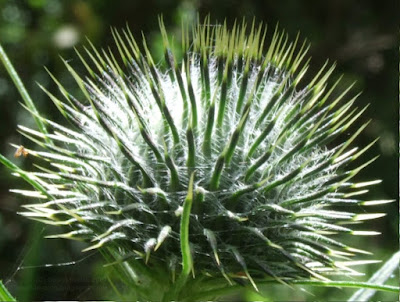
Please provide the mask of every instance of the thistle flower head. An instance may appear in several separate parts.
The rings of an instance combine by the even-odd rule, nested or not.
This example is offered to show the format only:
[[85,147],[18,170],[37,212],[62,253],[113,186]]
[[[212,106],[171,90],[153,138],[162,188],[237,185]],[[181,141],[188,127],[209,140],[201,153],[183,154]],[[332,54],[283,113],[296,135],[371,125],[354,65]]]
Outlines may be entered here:
[[212,26],[208,19],[203,23],[182,31],[182,58],[177,57],[161,20],[161,32],[164,44],[165,67],[155,63],[144,38],[140,47],[129,31],[112,31],[118,53],[85,48],[85,55],[77,53],[88,73],[84,78],[76,73],[67,61],[63,61],[82,92],[82,96],[73,96],[54,78],[64,99],[44,90],[72,126],[68,128],[32,112],[35,118],[45,126],[42,132],[19,126],[20,131],[40,146],[41,150],[27,150],[31,159],[41,170],[30,172],[15,168],[15,172],[33,185],[34,191],[13,190],[19,193],[43,199],[40,203],[26,205],[23,215],[48,224],[68,226],[69,232],[49,237],[81,239],[91,243],[87,250],[100,249],[110,263],[120,263],[139,291],[147,284],[159,285],[160,292],[168,292],[166,284],[173,285],[176,292],[183,292],[185,284],[209,278],[225,278],[227,283],[250,283],[256,290],[258,281],[268,279],[286,283],[299,278],[326,279],[328,275],[354,275],[351,257],[368,252],[341,243],[333,234],[371,235],[375,232],[352,231],[351,225],[363,220],[377,218],[381,214],[359,214],[346,210],[341,206],[377,204],[356,198],[363,188],[376,182],[354,183],[351,178],[373,160],[352,169],[346,169],[347,164],[358,158],[371,144],[362,149],[350,147],[351,142],[367,125],[362,126],[342,144],[328,149],[328,144],[349,128],[364,111],[352,106],[356,99],[347,97],[348,90],[338,94],[335,89],[340,80],[328,86],[328,80],[334,68],[326,64],[309,83],[299,85],[308,67],[304,60],[308,46],[289,42],[286,34],[276,31],[269,45],[265,42],[266,31],[263,26],[234,25],[231,30],[226,26]]

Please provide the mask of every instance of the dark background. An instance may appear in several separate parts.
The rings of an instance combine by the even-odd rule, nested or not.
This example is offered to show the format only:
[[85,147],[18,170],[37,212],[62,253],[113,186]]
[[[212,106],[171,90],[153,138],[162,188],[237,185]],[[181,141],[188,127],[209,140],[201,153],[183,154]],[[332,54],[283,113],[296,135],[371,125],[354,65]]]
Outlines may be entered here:
[[[372,188],[367,197],[371,199],[397,199],[398,195],[398,59],[399,15],[400,9],[398,1],[351,0],[267,1],[200,0],[194,1],[154,0],[139,1],[105,0],[78,1],[42,0],[10,1],[0,0],[0,40],[40,111],[46,116],[59,121],[60,116],[51,102],[37,86],[37,81],[51,91],[57,91],[43,67],[47,67],[67,88],[75,89],[58,55],[79,65],[73,47],[82,48],[87,36],[97,47],[105,47],[113,43],[109,27],[123,28],[127,23],[139,41],[143,30],[153,53],[160,55],[160,35],[158,31],[157,15],[162,14],[168,31],[178,35],[181,21],[195,22],[198,13],[201,19],[209,13],[213,22],[227,20],[229,25],[236,19],[246,18],[250,23],[253,18],[269,25],[269,37],[278,21],[281,29],[285,29],[293,41],[298,31],[312,44],[308,55],[312,57],[309,77],[316,73],[327,59],[338,64],[330,83],[344,72],[341,90],[356,80],[351,96],[362,90],[362,94],[357,101],[357,107],[370,106],[357,125],[372,119],[371,123],[354,144],[363,147],[379,136],[380,140],[361,160],[366,161],[379,153],[380,157],[356,177],[359,181],[381,179],[382,183]],[[109,299],[113,297],[111,291],[101,274],[100,257],[95,254],[85,259],[87,255],[81,253],[82,244],[60,240],[43,239],[51,230],[17,215],[21,204],[31,202],[10,193],[9,188],[23,188],[22,184],[1,165],[0,170],[0,277],[14,295],[21,300],[82,299]],[[34,127],[32,120],[19,104],[21,99],[4,69],[0,65],[0,152],[28,170],[30,164],[22,159],[13,159],[14,148],[9,143],[31,145],[16,132],[16,124]],[[370,210],[388,212],[387,216],[364,227],[384,233],[361,243],[365,249],[374,251],[376,258],[386,260],[398,247],[398,202]],[[311,295],[295,292],[282,297],[288,299],[314,299]],[[316,296],[329,295],[330,291],[317,289]],[[354,127],[341,137],[342,141],[358,128]],[[370,274],[380,266],[372,265],[366,273]]]

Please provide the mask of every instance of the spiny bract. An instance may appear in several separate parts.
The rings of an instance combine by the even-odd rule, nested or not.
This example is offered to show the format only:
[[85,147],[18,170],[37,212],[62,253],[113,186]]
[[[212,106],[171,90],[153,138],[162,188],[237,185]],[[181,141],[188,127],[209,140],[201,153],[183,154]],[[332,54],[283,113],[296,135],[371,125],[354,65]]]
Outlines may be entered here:
[[70,232],[49,237],[83,239],[92,244],[86,250],[100,249],[110,262],[124,263],[136,285],[155,284],[167,275],[166,284],[179,284],[180,289],[193,276],[225,278],[227,282],[249,282],[257,290],[257,282],[267,278],[286,283],[299,278],[324,279],[331,274],[352,275],[357,274],[350,266],[361,262],[348,261],[354,254],[367,252],[346,245],[328,236],[333,234],[372,235],[376,232],[354,231],[346,225],[383,216],[379,214],[358,214],[341,210],[340,206],[380,204],[384,201],[367,202],[353,197],[363,192],[358,189],[378,182],[352,183],[351,178],[370,162],[351,170],[344,170],[345,166],[360,156],[371,144],[360,150],[348,146],[367,125],[363,126],[343,143],[331,149],[326,146],[354,122],[365,111],[352,107],[356,97],[344,100],[349,89],[338,95],[335,89],[340,80],[328,87],[327,81],[334,68],[326,64],[310,82],[299,88],[299,83],[309,66],[303,62],[308,48],[305,42],[297,50],[297,42],[288,44],[287,34],[276,31],[268,47],[264,45],[266,31],[263,26],[253,26],[247,31],[246,25],[212,26],[208,19],[191,30],[183,27],[181,59],[177,56],[160,19],[165,55],[164,68],[154,62],[145,41],[139,46],[129,31],[112,31],[120,59],[111,52],[85,49],[88,59],[77,53],[90,75],[83,80],[65,60],[66,66],[82,91],[82,98],[74,97],[53,77],[65,100],[61,100],[45,90],[62,114],[75,127],[67,128],[31,112],[43,126],[41,132],[20,126],[21,132],[46,150],[28,150],[30,159],[42,168],[41,172],[14,171],[35,186],[35,191],[13,190],[22,194],[49,200],[41,203],[26,205],[23,215],[48,224],[69,226]]

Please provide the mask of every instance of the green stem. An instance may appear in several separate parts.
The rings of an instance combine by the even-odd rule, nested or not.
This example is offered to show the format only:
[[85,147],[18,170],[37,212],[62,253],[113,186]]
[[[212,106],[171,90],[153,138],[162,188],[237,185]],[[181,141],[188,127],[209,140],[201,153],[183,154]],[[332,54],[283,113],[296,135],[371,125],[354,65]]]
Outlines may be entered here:
[[[25,103],[30,110],[33,114],[34,112],[33,117],[40,131],[44,134],[48,134],[47,130],[43,122],[39,117],[40,116],[34,104],[23,83],[4,50],[0,44],[0,59],[5,67],[14,84],[18,90]],[[52,144],[52,141],[45,135],[45,139],[47,143]]]
[[[302,280],[291,280],[289,284],[300,285],[305,285],[325,287],[334,287],[357,288],[365,288],[389,292],[399,293],[400,289],[399,287],[387,285],[382,285],[371,283],[365,282],[343,281],[324,281]],[[214,299],[238,292],[243,290],[243,286],[237,285],[228,287],[224,286],[224,287],[202,292],[198,294],[194,294],[190,299],[194,301]],[[265,285],[277,283],[279,282],[275,280],[269,280],[267,281],[261,281],[256,284],[261,285]]]
[[375,289],[375,290],[391,292],[398,293],[400,290],[400,288],[395,286],[387,285],[381,285],[373,283],[366,282],[346,281],[324,281],[302,280],[297,280],[295,281],[291,281],[292,284],[301,285],[307,285],[327,287],[335,287],[358,288],[364,288]]
[[192,209],[194,190],[193,191],[194,180],[194,176],[195,172],[192,172],[188,188],[188,192],[183,206],[183,210],[181,218],[180,231],[180,238],[182,261],[182,270],[180,275],[176,283],[169,292],[167,292],[163,300],[163,301],[176,300],[178,299],[180,291],[181,291],[187,281],[189,275],[193,268],[193,260],[191,255],[189,237],[189,230],[191,207]]

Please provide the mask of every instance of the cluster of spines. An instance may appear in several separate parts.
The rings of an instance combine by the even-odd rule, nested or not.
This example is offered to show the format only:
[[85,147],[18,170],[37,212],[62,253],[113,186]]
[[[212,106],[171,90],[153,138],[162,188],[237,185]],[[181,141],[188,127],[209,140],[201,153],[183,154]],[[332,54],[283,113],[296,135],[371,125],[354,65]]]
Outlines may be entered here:
[[[326,103],[340,79],[325,93],[326,83],[333,70],[325,65],[308,85],[299,102],[289,109],[283,105],[294,98],[296,88],[307,69],[307,62],[298,72],[308,47],[304,43],[295,58],[294,53],[298,39],[287,47],[288,35],[275,33],[265,56],[263,56],[264,41],[266,33],[261,25],[257,28],[253,24],[247,37],[245,22],[241,27],[235,24],[230,32],[226,26],[212,26],[208,20],[193,30],[191,43],[188,30],[184,28],[182,36],[182,48],[183,58],[181,62],[175,56],[161,19],[160,22],[170,80],[177,83],[181,95],[183,110],[180,129],[168,108],[162,85],[163,79],[143,38],[143,52],[128,29],[122,36],[116,31],[112,31],[122,62],[122,68],[111,51],[99,53],[94,46],[85,50],[98,72],[94,71],[78,51],[78,55],[91,77],[84,81],[65,60],[66,66],[78,84],[90,106],[92,114],[88,113],[87,107],[70,95],[53,76],[67,103],[62,102],[49,92],[45,91],[67,119],[78,128],[82,128],[82,118],[99,124],[116,143],[120,151],[140,175],[132,172],[131,187],[117,171],[108,171],[116,180],[106,180],[91,162],[104,163],[107,168],[113,168],[106,156],[96,154],[97,148],[104,142],[93,136],[87,139],[84,134],[72,131],[36,115],[43,123],[59,132],[55,134],[40,133],[20,126],[23,134],[53,153],[29,151],[31,155],[62,163],[51,163],[61,171],[53,172],[43,168],[46,173],[29,173],[23,178],[31,180],[40,193],[18,192],[29,195],[57,200],[57,193],[84,199],[79,192],[62,185],[67,181],[83,184],[83,192],[91,188],[96,196],[101,196],[95,186],[122,192],[132,200],[141,201],[141,195],[155,194],[160,202],[167,200],[169,192],[187,192],[181,213],[180,238],[183,273],[187,276],[194,267],[189,245],[189,225],[192,207],[197,209],[207,191],[218,196],[219,189],[227,189],[221,183],[221,177],[232,160],[255,99],[259,99],[262,93],[263,78],[277,72],[278,85],[252,127],[257,128],[264,127],[258,136],[254,136],[243,157],[245,165],[241,186],[223,197],[226,217],[239,222],[248,221],[244,213],[237,212],[240,199],[247,194],[252,193],[264,195],[280,185],[290,183],[302,172],[302,181],[330,167],[336,169],[357,158],[367,150],[372,144],[357,152],[356,148],[345,152],[351,142],[368,124],[363,125],[343,144],[327,153],[327,158],[312,169],[304,170],[312,162],[312,157],[271,182],[270,176],[256,173],[270,160],[275,148],[295,131],[300,134],[290,150],[272,162],[273,167],[282,165],[295,155],[318,146],[325,145],[349,127],[365,110],[350,110],[355,98],[337,108],[337,104],[346,94],[350,87],[327,106]],[[243,229],[259,238],[270,248],[304,272],[318,278],[324,278],[312,269],[299,262],[300,254],[312,255],[327,267],[344,268],[317,249],[333,251],[315,241],[360,253],[321,234],[339,232],[356,233],[347,228],[316,219],[312,222],[287,224],[299,228],[296,246],[291,248],[300,253],[297,257],[264,235],[260,228],[244,225]],[[360,215],[321,210],[299,211],[320,198],[323,202],[364,204],[360,201],[347,199],[351,193],[335,193],[334,197],[322,198],[342,188],[354,188],[360,185],[347,182],[372,160],[351,171],[337,175],[321,188],[299,197],[284,200],[277,204],[272,203],[254,206],[251,211],[268,211],[274,215],[286,215],[293,218],[305,216],[330,220],[361,220]],[[111,122],[115,119],[93,95],[105,98],[118,90],[130,108],[141,137],[154,157],[149,164],[132,152],[122,129],[114,130],[119,125]],[[23,214],[44,222],[59,225],[75,222],[86,225],[86,215],[80,216],[90,204],[71,209],[59,202],[55,205],[61,210],[45,209],[56,204],[52,202],[26,206],[32,211]],[[143,116],[135,92],[127,83],[137,76],[145,78],[162,117],[162,139],[153,137],[148,119]],[[132,219],[114,222],[111,218],[111,226],[92,240],[99,241],[88,249],[99,248],[122,235],[115,230],[128,226],[132,227],[142,222]],[[227,111],[233,72],[240,72],[240,86],[234,110],[237,122],[232,130],[224,124]],[[215,230],[204,228],[204,235],[217,265],[223,276],[231,282],[222,264]],[[163,225],[157,238],[149,238],[144,247],[147,262],[151,251],[156,251],[172,232],[170,225]],[[229,250],[252,284],[256,287],[239,247],[229,246]],[[283,114],[285,122],[268,149],[260,152],[260,147]],[[192,66],[198,59],[200,69],[201,95],[195,94],[191,76]],[[165,167],[169,176],[169,185],[160,187],[152,172],[158,165]],[[216,160],[210,169],[209,179],[198,178],[198,165],[211,160]],[[57,146],[52,142],[57,140],[75,144],[77,151],[83,143],[89,152],[83,153]],[[259,268],[275,278],[281,277],[279,270],[275,271],[261,259],[256,261]],[[107,204],[115,210],[104,211],[103,214],[118,215],[133,209],[126,206]],[[57,237],[71,238],[91,232],[86,227]],[[214,134],[220,139],[224,135],[229,136],[224,146],[213,146]],[[183,159],[189,173],[183,178],[176,162]],[[249,85],[254,66],[259,66],[253,86]],[[59,220],[58,213],[68,214],[73,220]],[[216,83],[212,83],[211,68],[216,65]],[[351,253],[334,251],[335,256],[351,256]],[[100,202],[91,205],[93,209],[106,206]],[[143,212],[150,211],[145,204],[141,204]],[[51,179],[50,183],[45,183],[40,177]],[[376,218],[381,215],[376,215],[361,218]],[[43,138],[44,142],[38,141],[35,137]],[[199,105],[204,113],[200,116]],[[202,137],[199,143],[195,137]],[[194,182],[203,185],[195,187]],[[109,85],[117,85],[117,90]]]

